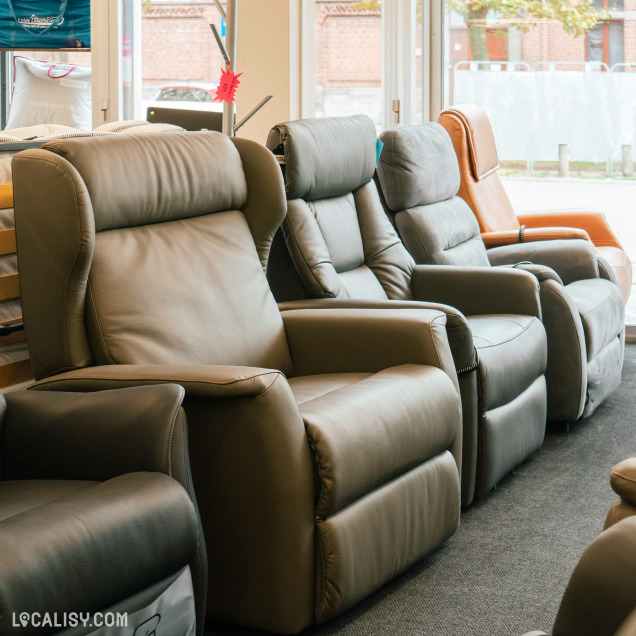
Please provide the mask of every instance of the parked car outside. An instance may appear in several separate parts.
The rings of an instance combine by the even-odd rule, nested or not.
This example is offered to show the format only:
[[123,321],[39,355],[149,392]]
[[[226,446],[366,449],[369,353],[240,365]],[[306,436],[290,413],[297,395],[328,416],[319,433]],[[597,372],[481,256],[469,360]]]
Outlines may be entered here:
[[180,80],[169,85],[163,86],[158,89],[151,100],[142,104],[144,113],[148,107],[176,108],[180,109],[222,111],[223,107],[222,102],[213,102],[219,82],[211,82],[188,80]]

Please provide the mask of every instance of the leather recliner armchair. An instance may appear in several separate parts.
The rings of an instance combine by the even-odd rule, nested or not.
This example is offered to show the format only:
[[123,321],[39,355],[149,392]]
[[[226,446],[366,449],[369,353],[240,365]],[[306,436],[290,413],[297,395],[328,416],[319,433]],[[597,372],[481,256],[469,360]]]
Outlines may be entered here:
[[[272,250],[268,278],[278,300],[310,298],[323,300],[293,302],[282,307],[338,306],[343,307],[362,306],[434,309],[446,313],[448,334],[461,387],[463,414],[462,501],[464,507],[488,492],[505,475],[541,446],[544,437],[546,400],[544,373],[547,357],[545,333],[539,318],[538,284],[528,272],[473,268],[417,267],[384,214],[374,180],[377,138],[372,120],[365,116],[294,121],[278,125],[270,133],[267,144],[284,164],[288,209],[282,232]],[[427,300],[448,305],[418,302]]]
[[16,392],[0,397],[0,634],[52,634],[62,626],[70,627],[64,634],[88,633],[84,625],[93,623],[96,612],[129,613],[125,624],[107,633],[130,634],[160,611],[159,631],[187,636],[203,632],[202,616],[195,631],[194,579],[197,609],[204,609],[204,587],[197,583],[196,574],[205,570],[205,554],[194,502],[182,486],[189,489],[189,466],[184,450],[187,441],[186,423],[182,408],[183,388],[173,385],[142,387],[90,394]]
[[209,557],[208,617],[289,634],[340,614],[441,544],[458,526],[460,505],[459,464],[461,444],[460,405],[443,313],[432,311],[279,311],[264,274],[272,237],[286,214],[284,187],[277,161],[263,145],[213,132],[174,133],[167,135],[124,136],[58,141],[17,155],[13,162],[15,209],[23,310],[37,389],[91,391],[115,386],[175,382],[185,387],[193,476]]
[[516,214],[501,182],[498,172],[500,167],[492,127],[484,110],[475,104],[460,104],[443,111],[438,120],[450,135],[459,164],[461,180],[458,196],[465,200],[477,218],[485,245],[489,248],[526,242],[565,239],[582,239],[590,241],[595,245],[597,254],[601,257],[601,267],[611,267],[615,273],[625,301],[629,298],[632,282],[632,267],[630,259],[601,212],[585,210],[547,210]]
[[[623,624],[627,634],[631,614],[636,608],[636,516],[623,520],[603,531],[586,549],[573,572],[562,599],[552,632],[552,636],[614,636]],[[549,636],[544,632],[534,631],[523,636]]]
[[[585,550],[573,572],[562,599],[551,636],[633,636],[636,631],[636,509],[631,512],[627,509],[617,510],[620,500],[612,506],[606,521],[604,530]],[[623,494],[625,488],[634,492],[634,480],[636,476],[636,463],[633,458],[615,466],[611,474],[611,485],[619,494]],[[523,636],[549,636],[543,631],[532,631]]]
[[408,126],[382,133],[379,138],[385,144],[376,170],[386,206],[406,247],[417,263],[441,266],[468,266],[486,268],[513,262],[516,269],[526,269],[534,274],[540,282],[541,313],[548,340],[548,361],[546,375],[548,401],[547,416],[550,420],[573,421],[591,414],[620,383],[624,348],[624,302],[617,285],[601,277],[592,243],[581,240],[554,240],[502,247],[486,250],[476,218],[464,200],[457,196],[460,180],[458,165],[450,138],[442,126],[435,123],[418,126]]

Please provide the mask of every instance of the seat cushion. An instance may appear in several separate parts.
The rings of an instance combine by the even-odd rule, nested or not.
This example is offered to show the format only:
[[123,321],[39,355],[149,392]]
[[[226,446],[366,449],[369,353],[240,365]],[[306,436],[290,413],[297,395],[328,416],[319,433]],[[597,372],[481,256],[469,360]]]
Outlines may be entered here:
[[481,401],[481,409],[487,411],[509,403],[522,393],[540,376],[544,374],[547,363],[547,342],[544,328],[539,320],[531,316],[507,314],[499,315],[477,315],[467,317],[468,323],[473,333],[474,344],[478,352]]
[[619,247],[609,246],[596,246],[596,252],[610,264],[616,274],[624,298],[626,303],[630,295],[632,283],[632,266],[625,250]]
[[576,281],[566,286],[566,290],[577,308],[582,321],[585,337],[588,361],[594,359],[604,347],[620,334],[624,326],[624,302],[619,288],[613,283],[604,279],[596,278]]
[[374,374],[368,373],[337,373],[333,374],[324,374],[292,378],[288,380],[296,401],[299,405],[331,392],[362,380]]
[[416,365],[403,365],[369,375],[349,374],[308,376],[290,379],[290,386],[297,397],[317,466],[318,480],[318,500],[316,511],[318,516],[327,517],[353,501],[450,447],[456,436],[461,419],[459,397],[450,378],[438,368]]
[[99,611],[141,591],[183,568],[193,557],[197,541],[198,529],[194,507],[184,489],[174,480],[159,473],[132,473],[103,482],[9,481],[0,483],[0,615],[10,616],[11,612],[24,611],[30,612]]

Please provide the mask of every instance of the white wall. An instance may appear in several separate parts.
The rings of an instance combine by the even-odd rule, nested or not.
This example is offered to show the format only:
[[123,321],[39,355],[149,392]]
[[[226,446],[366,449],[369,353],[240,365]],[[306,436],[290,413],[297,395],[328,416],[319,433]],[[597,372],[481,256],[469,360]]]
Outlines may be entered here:
[[236,64],[237,72],[243,72],[237,92],[237,122],[267,94],[275,95],[271,101],[242,128],[238,131],[237,136],[249,138],[264,144],[269,131],[273,125],[295,118],[296,112],[292,113],[291,58],[296,49],[290,39],[290,3],[298,0],[238,0],[238,48]]

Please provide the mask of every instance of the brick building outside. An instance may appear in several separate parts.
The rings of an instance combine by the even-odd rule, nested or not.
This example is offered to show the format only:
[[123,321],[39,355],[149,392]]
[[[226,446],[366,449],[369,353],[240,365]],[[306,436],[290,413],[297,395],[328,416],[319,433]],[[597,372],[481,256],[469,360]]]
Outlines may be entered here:
[[[318,114],[336,114],[349,108],[354,100],[360,109],[379,121],[381,73],[381,10],[366,9],[356,0],[316,0],[315,36],[316,74],[316,104]],[[213,81],[218,77],[222,60],[210,32],[209,23],[219,25],[220,19],[212,2],[184,2],[164,0],[155,0],[144,3],[143,24],[143,76],[146,96],[158,87],[182,79]],[[559,21],[544,21],[524,31],[497,24],[489,28],[488,41],[490,56],[493,60],[521,60],[532,66],[538,62],[561,61],[583,62],[589,59],[588,36],[574,37],[566,33]],[[636,0],[623,0],[623,11],[615,13],[611,28],[600,26],[597,39],[605,40],[601,46],[607,58],[609,48],[615,59],[606,61],[636,62]],[[449,20],[447,51],[449,58],[449,71],[458,61],[471,59],[467,28],[458,15]],[[421,68],[421,50],[417,49],[417,68]],[[566,68],[577,71],[581,66],[574,66]]]
[[[366,112],[379,122],[381,106],[382,38],[380,9],[365,9],[357,0],[316,0],[315,33],[316,79],[316,109],[319,116],[349,112],[353,103],[359,112]],[[212,1],[180,0],[145,0],[143,4],[142,35],[142,55],[143,99],[149,100],[159,87],[183,80],[214,81],[218,79],[223,61],[214,41],[209,25],[213,23],[220,29],[220,17]],[[524,31],[499,24],[493,19],[488,31],[487,41],[491,60],[520,60],[531,66],[540,62],[561,61],[584,62],[590,56],[589,36],[574,37],[566,33],[558,21],[541,22]],[[623,5],[610,25],[598,27],[596,35],[599,55],[614,57],[606,62],[636,62],[636,0],[617,0]],[[448,16],[447,70],[451,71],[458,62],[471,59],[468,31],[460,16]],[[84,64],[90,59],[90,54],[37,53],[33,57]],[[416,48],[417,68],[421,70],[421,48]],[[582,67],[573,65],[570,70],[577,70]],[[636,65],[627,69],[636,70]]]
[[181,80],[191,80],[214,81],[218,79],[224,62],[214,39],[209,25],[214,24],[221,32],[220,17],[216,8],[212,2],[191,3],[173,2],[148,2],[143,5],[142,24],[142,75],[145,85],[158,86]]

